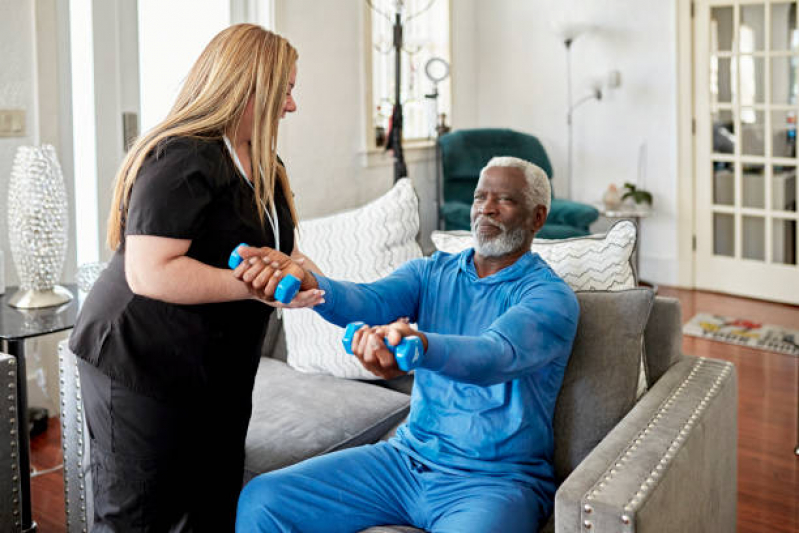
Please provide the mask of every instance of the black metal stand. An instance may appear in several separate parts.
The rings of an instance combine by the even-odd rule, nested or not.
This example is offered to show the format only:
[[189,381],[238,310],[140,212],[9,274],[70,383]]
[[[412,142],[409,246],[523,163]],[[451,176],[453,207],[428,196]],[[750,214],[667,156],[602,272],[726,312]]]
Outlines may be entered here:
[[395,102],[393,110],[391,127],[386,148],[393,150],[394,160],[394,181],[395,183],[400,179],[407,176],[407,172],[402,145],[402,137],[403,121],[401,99],[401,55],[403,43],[403,31],[401,15],[398,10],[395,15],[393,42],[393,46],[395,50]]

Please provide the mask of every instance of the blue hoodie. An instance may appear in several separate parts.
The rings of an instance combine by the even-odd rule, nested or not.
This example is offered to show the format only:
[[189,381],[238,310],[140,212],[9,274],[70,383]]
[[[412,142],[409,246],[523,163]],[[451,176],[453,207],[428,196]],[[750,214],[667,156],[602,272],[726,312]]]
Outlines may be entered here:
[[529,484],[550,499],[555,492],[553,465],[553,413],[576,331],[580,307],[573,292],[537,254],[526,253],[513,264],[485,278],[478,277],[473,260],[473,248],[456,255],[441,253],[406,263],[389,276],[373,283],[363,284],[335,281],[317,275],[320,288],[326,291],[326,302],[314,309],[327,320],[340,326],[359,319],[371,325],[387,324],[406,316],[428,337],[428,347],[420,367],[416,369],[409,419],[390,442],[429,467],[458,474],[472,473],[515,479]]

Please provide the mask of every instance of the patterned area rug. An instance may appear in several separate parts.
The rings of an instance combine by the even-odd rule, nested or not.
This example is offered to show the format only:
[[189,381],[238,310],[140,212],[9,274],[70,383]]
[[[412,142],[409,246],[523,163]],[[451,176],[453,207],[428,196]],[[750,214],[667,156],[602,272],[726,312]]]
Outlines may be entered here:
[[683,326],[683,333],[687,335],[729,343],[747,346],[752,348],[781,353],[799,357],[799,330],[745,320],[703,313],[699,313]]

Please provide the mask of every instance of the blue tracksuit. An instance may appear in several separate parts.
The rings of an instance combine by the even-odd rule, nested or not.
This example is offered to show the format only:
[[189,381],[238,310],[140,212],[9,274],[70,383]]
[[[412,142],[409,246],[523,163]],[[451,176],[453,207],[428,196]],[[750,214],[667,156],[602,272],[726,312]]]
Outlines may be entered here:
[[410,524],[432,531],[532,531],[551,511],[555,488],[553,465],[553,412],[577,326],[579,308],[573,292],[540,257],[529,252],[508,267],[488,277],[478,278],[473,261],[473,249],[454,255],[436,253],[432,257],[410,261],[388,277],[370,284],[339,282],[318,276],[319,287],[326,291],[326,303],[315,308],[327,321],[343,326],[358,319],[375,326],[408,316],[429,339],[421,367],[416,370],[409,420],[390,442],[323,456],[255,479],[245,490],[240,500],[237,527],[240,531],[356,531],[376,524]]

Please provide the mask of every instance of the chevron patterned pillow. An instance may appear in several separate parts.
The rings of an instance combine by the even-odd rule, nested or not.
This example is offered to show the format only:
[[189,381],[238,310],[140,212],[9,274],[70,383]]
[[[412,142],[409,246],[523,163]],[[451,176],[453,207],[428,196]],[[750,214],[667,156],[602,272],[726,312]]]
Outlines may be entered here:
[[[631,258],[636,239],[636,227],[632,222],[623,220],[613,225],[606,234],[558,240],[535,239],[532,245],[532,251],[539,254],[564,281],[575,291],[586,290],[621,290],[633,288],[636,284],[631,263]],[[436,231],[431,235],[437,250],[450,253],[457,253],[472,246],[471,234],[466,231]]]
[[[408,260],[421,257],[422,253],[416,239],[419,228],[418,200],[409,179],[401,179],[387,194],[360,208],[330,216],[301,222],[299,226],[299,249],[316,263],[325,275],[335,279],[357,282],[371,282],[386,276]],[[355,357],[346,354],[341,343],[342,329],[325,321],[310,309],[292,309],[284,312],[284,323],[288,364],[299,371],[332,375],[337,377],[374,380],[378,378],[364,369]]]

